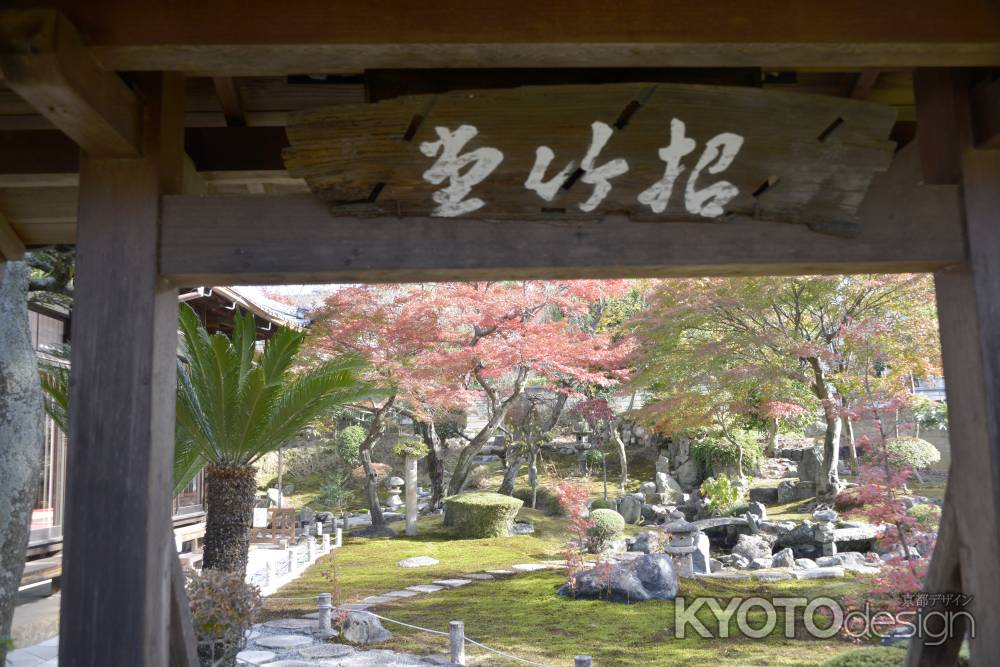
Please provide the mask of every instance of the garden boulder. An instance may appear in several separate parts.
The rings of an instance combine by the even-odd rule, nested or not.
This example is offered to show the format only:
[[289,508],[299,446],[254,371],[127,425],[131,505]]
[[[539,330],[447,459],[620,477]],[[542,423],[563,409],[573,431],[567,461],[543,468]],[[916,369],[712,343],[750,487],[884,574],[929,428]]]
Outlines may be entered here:
[[760,534],[755,535],[741,534],[736,544],[732,549],[732,553],[743,557],[751,561],[756,558],[765,558],[770,559],[772,555],[772,547],[770,541]]
[[575,587],[567,584],[560,588],[559,594],[583,598],[609,599],[614,602],[633,603],[652,599],[672,600],[676,597],[678,590],[678,583],[671,556],[662,554],[646,554],[634,559],[609,565],[605,564],[576,574],[574,578]]
[[384,642],[392,637],[391,633],[383,627],[379,619],[365,612],[350,612],[344,623],[341,636],[347,641],[359,645],[365,645]]
[[632,524],[638,523],[641,516],[643,501],[640,493],[635,495],[627,495],[621,498],[618,508],[618,511],[624,519],[625,523]]
[[445,498],[445,524],[454,528],[459,536],[465,538],[479,538],[507,536],[511,534],[515,517],[523,505],[522,500],[502,494],[483,492],[470,492]]

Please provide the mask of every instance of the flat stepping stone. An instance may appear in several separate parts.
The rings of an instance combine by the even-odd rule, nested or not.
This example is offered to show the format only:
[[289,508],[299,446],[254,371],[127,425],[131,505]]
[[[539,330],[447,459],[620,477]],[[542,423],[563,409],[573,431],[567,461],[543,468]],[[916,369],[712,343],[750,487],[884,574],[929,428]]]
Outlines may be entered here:
[[843,568],[839,567],[821,567],[816,569],[806,570],[799,570],[792,573],[796,579],[805,580],[833,578],[843,577],[845,573]]
[[472,583],[472,581],[468,579],[443,579],[432,582],[437,585],[446,586],[450,588],[454,588],[466,585]]
[[416,596],[418,593],[414,591],[406,590],[399,590],[385,593],[384,596],[388,597],[397,598],[408,598]]
[[349,603],[341,605],[336,608],[341,611],[365,611],[371,607],[371,604],[361,603]]
[[319,616],[319,612],[317,611],[318,612],[313,612],[302,615],[303,620],[304,619],[317,619],[318,621]]
[[374,595],[363,598],[362,602],[367,603],[371,605],[382,604],[393,601],[395,598],[383,595]]
[[769,582],[787,580],[793,578],[790,572],[756,571],[751,576],[756,580]]
[[272,635],[258,638],[254,642],[260,647],[275,649],[286,649],[297,648],[307,646],[313,643],[313,639],[303,635]]
[[273,662],[267,663],[265,667],[317,667],[315,662],[290,659],[284,659]]
[[508,576],[516,573],[512,570],[495,569],[497,570],[487,570],[486,573],[493,575]]
[[432,593],[440,591],[444,589],[444,586],[433,585],[427,584],[423,584],[419,585],[415,585],[407,587],[406,590],[407,590],[419,593]]
[[418,556],[403,559],[397,562],[399,566],[405,568],[413,568],[431,566],[439,564],[439,560],[426,556]]
[[244,650],[237,654],[237,661],[254,665],[261,665],[273,661],[277,654],[271,651],[249,650]]
[[700,573],[695,576],[705,578],[739,581],[745,581],[750,579],[750,575],[748,573],[738,572],[719,572],[715,573]]
[[517,572],[533,572],[548,569],[547,565],[540,563],[525,563],[523,564],[516,564],[511,566],[511,569]]
[[265,622],[265,626],[271,628],[289,630],[301,630],[312,631],[318,628],[318,622],[302,618],[288,618],[286,619],[278,619]]
[[487,573],[472,573],[468,574],[464,574],[463,577],[468,579],[475,580],[494,580],[494,575]]
[[349,646],[342,644],[331,644],[327,643],[309,647],[299,650],[299,654],[303,657],[309,659],[341,658],[353,654],[356,650]]

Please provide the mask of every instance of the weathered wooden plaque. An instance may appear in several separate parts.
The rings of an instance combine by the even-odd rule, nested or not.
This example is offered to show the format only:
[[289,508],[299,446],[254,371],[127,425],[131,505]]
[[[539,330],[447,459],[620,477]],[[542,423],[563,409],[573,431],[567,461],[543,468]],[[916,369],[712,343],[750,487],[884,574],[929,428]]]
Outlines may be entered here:
[[284,159],[290,175],[305,178],[313,192],[327,202],[335,215],[434,216],[464,218],[580,220],[621,212],[638,221],[711,221],[739,215],[774,221],[805,223],[818,230],[844,235],[856,231],[856,212],[875,173],[888,168],[895,145],[887,139],[896,115],[891,107],[847,99],[735,87],[640,83],[585,86],[545,86],[403,97],[372,104],[339,106],[297,114],[290,124]]

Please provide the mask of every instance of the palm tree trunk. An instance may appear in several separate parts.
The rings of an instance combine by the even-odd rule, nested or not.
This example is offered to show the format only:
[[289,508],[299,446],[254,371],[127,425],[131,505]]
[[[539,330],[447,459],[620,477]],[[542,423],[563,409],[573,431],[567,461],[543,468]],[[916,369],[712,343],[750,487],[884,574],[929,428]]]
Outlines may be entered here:
[[203,568],[231,572],[246,572],[249,546],[249,535],[256,492],[255,467],[247,465],[234,465],[218,466],[210,465],[205,468],[205,497],[207,512]]

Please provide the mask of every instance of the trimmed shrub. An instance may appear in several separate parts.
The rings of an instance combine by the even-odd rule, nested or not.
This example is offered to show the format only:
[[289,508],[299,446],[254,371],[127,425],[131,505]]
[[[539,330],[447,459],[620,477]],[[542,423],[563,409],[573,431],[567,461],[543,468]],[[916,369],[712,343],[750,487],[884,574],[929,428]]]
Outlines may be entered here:
[[523,503],[520,499],[505,495],[487,492],[471,492],[445,498],[446,515],[445,524],[454,527],[459,536],[465,538],[478,538],[506,536],[510,534],[514,520]]
[[941,508],[933,504],[919,504],[911,507],[907,510],[907,515],[915,519],[921,528],[926,531],[938,531],[942,512]]
[[[690,454],[698,463],[700,468],[705,475],[711,475],[716,467],[735,466],[739,460],[739,447],[719,433],[710,433],[705,436],[692,442],[690,448]],[[731,435],[743,447],[743,465],[742,469],[745,474],[755,474],[763,455],[763,444],[757,434],[749,431],[735,430]]]
[[589,508],[591,512],[602,509],[613,509],[612,505],[609,501],[602,499],[597,499],[592,501]]
[[359,448],[367,435],[366,429],[358,425],[351,425],[339,431],[336,436],[335,443],[337,452],[342,461],[351,467],[359,466],[360,460]]
[[[536,509],[542,512],[548,516],[565,516],[565,512],[560,504],[558,499],[554,492],[549,488],[543,486],[539,486],[536,491]],[[530,488],[520,488],[514,490],[513,497],[521,499],[526,507],[531,507],[531,492]]]
[[590,519],[593,525],[587,530],[589,551],[596,553],[600,552],[612,542],[622,536],[625,525],[624,519],[617,511],[610,509],[597,509],[590,512]]
[[429,448],[423,440],[414,438],[400,441],[392,449],[394,455],[400,458],[407,459],[405,458],[422,459],[429,453]]
[[820,667],[900,667],[905,656],[905,652],[902,648],[894,646],[880,646],[855,650],[833,658],[822,663]]
[[887,439],[886,444],[889,464],[896,468],[910,467],[918,469],[927,468],[931,465],[940,461],[940,453],[934,445],[924,439],[908,436]]
[[724,473],[715,478],[709,478],[700,485],[700,492],[705,501],[705,505],[714,516],[725,516],[730,515],[735,507],[740,504],[743,499],[742,491],[732,484],[731,480]]
[[234,665],[238,654],[246,645],[246,635],[261,604],[259,588],[245,583],[243,574],[212,570],[204,570],[201,575],[192,577],[187,584],[187,592],[198,648],[199,661],[202,666]]

